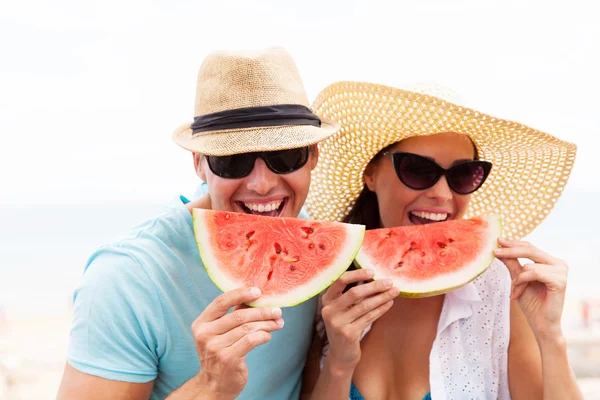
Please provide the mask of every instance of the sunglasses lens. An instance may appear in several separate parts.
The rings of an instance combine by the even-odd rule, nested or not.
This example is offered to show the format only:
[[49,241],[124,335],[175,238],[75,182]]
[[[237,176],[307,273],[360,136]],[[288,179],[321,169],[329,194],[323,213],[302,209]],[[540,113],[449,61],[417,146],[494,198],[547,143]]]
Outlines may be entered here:
[[270,169],[274,172],[281,174],[290,173],[297,170],[305,165],[308,159],[309,150],[307,146],[303,148],[298,148],[286,150],[269,152],[265,154],[265,160]]
[[447,176],[449,186],[456,192],[460,194],[468,194],[477,190],[483,183],[489,172],[489,170],[484,163],[475,161],[476,162],[467,162],[454,166],[448,171]]
[[404,184],[410,188],[417,190],[427,189],[435,184],[441,175],[441,172],[436,163],[424,157],[410,154],[394,154],[394,165],[397,175]]
[[229,156],[207,156],[208,163],[211,170],[214,174],[220,177],[230,179],[235,179],[245,177],[252,171],[256,157],[256,153],[248,153],[244,154],[237,154]]

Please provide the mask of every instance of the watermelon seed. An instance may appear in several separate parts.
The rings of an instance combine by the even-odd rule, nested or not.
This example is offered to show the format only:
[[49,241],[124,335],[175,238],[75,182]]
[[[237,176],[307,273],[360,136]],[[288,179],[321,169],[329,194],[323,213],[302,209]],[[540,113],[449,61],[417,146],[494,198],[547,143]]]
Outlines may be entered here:
[[425,256],[425,252],[421,252],[421,255],[422,257]]
[[386,238],[390,238],[392,236],[392,232],[391,230],[386,233]]
[[230,217],[229,213],[228,215],[227,213],[225,216],[225,220],[226,218],[228,220]]
[[319,244],[319,248],[322,250],[325,250],[325,245],[321,244]]
[[438,246],[443,249],[447,247],[447,245],[445,243],[441,242],[437,242]]
[[268,275],[267,278],[268,281],[270,281],[272,277],[273,271],[274,270],[271,270]]
[[283,261],[286,262],[290,263],[294,263],[299,261],[299,257],[297,255],[296,257],[290,258],[284,258]]
[[254,230],[249,232],[246,235],[246,237],[248,240],[254,235],[255,231]]
[[399,261],[396,266],[396,268],[404,267],[403,266],[404,262],[403,261]]
[[308,235],[314,232],[314,229],[311,227],[301,227],[301,230],[304,232]]
[[448,240],[449,243],[453,243],[454,241],[454,239],[450,238]]
[[308,246],[308,248],[312,250],[314,247],[314,243],[310,243]]
[[443,257],[444,256],[446,255],[446,251],[442,251],[438,254]]
[[290,269],[291,271],[295,271],[295,267],[292,265],[291,264]]
[[275,252],[278,254],[280,254],[282,250],[282,249],[280,244],[276,242],[277,243],[274,243]]

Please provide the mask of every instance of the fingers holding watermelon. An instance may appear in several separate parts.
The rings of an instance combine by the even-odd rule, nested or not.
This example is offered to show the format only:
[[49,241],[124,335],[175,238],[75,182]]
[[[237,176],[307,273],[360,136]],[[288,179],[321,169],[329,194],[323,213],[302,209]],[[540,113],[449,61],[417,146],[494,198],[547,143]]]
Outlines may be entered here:
[[391,308],[394,298],[398,296],[399,290],[393,287],[390,281],[381,280],[357,285],[344,293],[344,289],[347,285],[367,280],[373,278],[373,272],[366,270],[348,271],[330,287],[323,297],[323,303],[322,316],[325,324],[329,345],[328,360],[349,369],[353,369],[358,363],[360,359],[360,340],[365,329],[373,322]]
[[249,308],[237,309],[230,313],[216,320],[211,325],[212,333],[217,334],[223,334],[232,330],[238,327],[241,327],[253,321],[270,322],[274,322],[281,321],[281,326],[283,326],[282,311],[280,308],[268,308]]
[[[227,292],[216,298],[192,324],[192,333],[195,341],[201,367],[197,380],[212,391],[222,394],[223,398],[235,398],[244,388],[247,382],[248,374],[245,356],[253,349],[267,342],[272,338],[270,332],[283,328],[282,312],[280,308],[250,308],[243,305],[260,297],[260,290],[253,288],[241,288]],[[227,312],[233,308],[232,313]]]
[[222,294],[215,299],[204,311],[201,315],[202,321],[211,321],[221,317],[227,313],[230,308],[242,305],[253,301],[259,298],[261,294],[260,290],[257,288],[239,288]]
[[[246,321],[239,325],[229,325],[231,321],[226,321],[227,330],[215,337],[215,341],[219,343],[223,347],[232,345],[247,335],[254,332],[267,332],[267,333],[279,330],[283,327],[284,323],[282,318],[273,319],[270,317],[261,321],[262,316],[256,317],[250,314],[239,317]],[[229,315],[214,322],[221,322],[231,315],[230,313]],[[214,327],[213,329],[218,330],[222,329],[222,326],[218,327]],[[246,310],[249,311],[257,311],[255,310]]]
[[[519,301],[519,305],[529,322],[538,339],[545,338],[551,335],[561,335],[560,321],[564,304],[565,293],[567,284],[568,266],[564,261],[552,256],[529,243],[521,241],[500,239],[499,243],[502,247],[495,250],[495,255],[507,265],[513,280],[513,288],[511,298]],[[518,259],[529,259],[532,263],[521,265]]]
[[332,284],[324,295],[322,300],[324,304],[329,302],[336,298],[341,296],[348,285],[355,283],[372,279],[374,275],[373,271],[368,269],[359,269],[355,270],[346,272],[338,279]]

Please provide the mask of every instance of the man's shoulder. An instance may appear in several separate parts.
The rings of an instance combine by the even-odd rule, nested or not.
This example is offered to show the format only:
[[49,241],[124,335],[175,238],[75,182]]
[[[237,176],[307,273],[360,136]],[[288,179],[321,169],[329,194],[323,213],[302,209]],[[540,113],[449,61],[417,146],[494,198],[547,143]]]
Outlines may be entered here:
[[193,234],[191,214],[187,211],[186,207],[181,205],[177,206],[169,205],[159,212],[159,213],[126,231],[119,234],[108,244],[114,246],[127,247],[148,241],[157,241],[172,240],[178,237],[185,238]]
[[111,240],[96,249],[88,261],[86,269],[91,265],[100,265],[104,268],[109,268],[114,273],[122,273],[133,270],[150,268],[154,265],[164,264],[190,254],[190,250],[194,250],[195,242],[191,221],[191,216],[185,207],[180,205],[167,207],[151,218],[132,228],[117,235]]

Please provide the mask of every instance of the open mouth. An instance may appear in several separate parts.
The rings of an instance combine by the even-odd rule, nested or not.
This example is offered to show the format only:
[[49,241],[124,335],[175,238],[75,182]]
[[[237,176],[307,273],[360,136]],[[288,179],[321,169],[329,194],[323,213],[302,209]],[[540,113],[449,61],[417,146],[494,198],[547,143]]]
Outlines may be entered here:
[[279,217],[282,213],[284,209],[288,199],[287,197],[283,199],[267,203],[236,202],[245,213],[256,215],[274,217]]
[[412,211],[408,213],[408,217],[411,223],[415,225],[421,225],[445,221],[450,218],[450,214],[446,213],[433,213],[418,211]]

